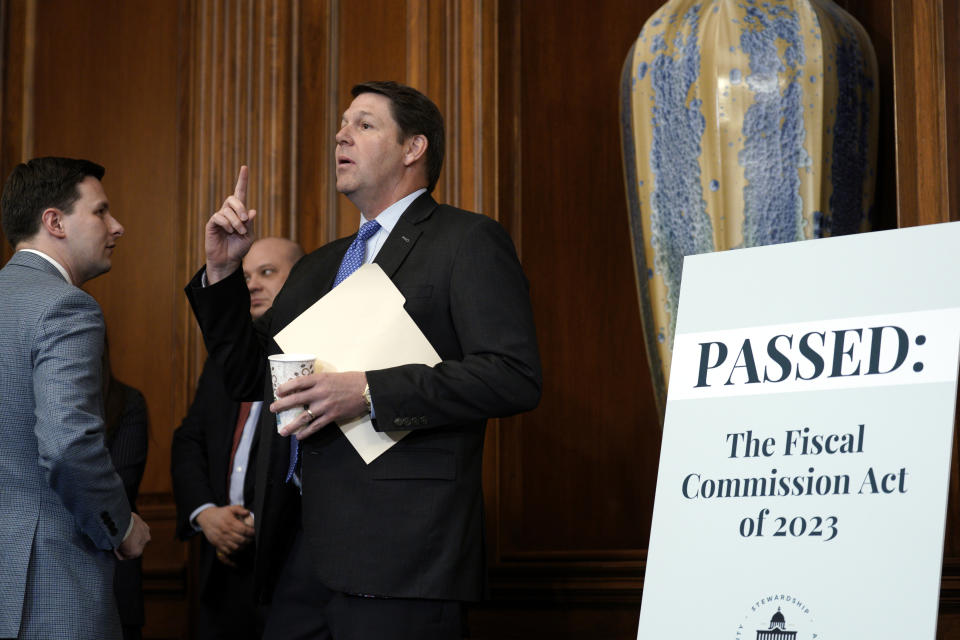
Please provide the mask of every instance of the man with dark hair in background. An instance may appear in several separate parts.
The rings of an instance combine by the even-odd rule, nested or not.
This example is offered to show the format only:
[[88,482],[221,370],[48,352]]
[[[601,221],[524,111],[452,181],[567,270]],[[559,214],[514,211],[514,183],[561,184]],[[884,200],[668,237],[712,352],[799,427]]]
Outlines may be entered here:
[[149,527],[132,510],[104,443],[101,367],[104,327],[100,307],[78,286],[110,269],[113,249],[124,229],[111,214],[102,185],[103,167],[84,160],[41,158],[17,165],[6,182],[1,201],[3,231],[16,253],[0,272],[0,457],[0,621],[0,638],[121,638],[120,622],[113,596],[114,556],[121,559],[138,557],[149,539]]
[[[222,639],[236,640],[260,638],[264,624],[253,594],[253,535],[252,494],[257,443],[256,430],[262,402],[236,402],[227,391],[219,365],[212,359],[208,359],[201,375],[194,400],[186,417],[174,433],[171,454],[171,468],[177,511],[177,535],[185,541],[202,532],[198,566],[198,593],[194,637],[205,640]],[[250,316],[256,319],[269,309],[293,266],[305,253],[297,243],[283,238],[263,238],[255,242],[243,259],[243,273],[250,296]]]
[[[412,364],[371,371],[319,372],[282,384],[270,411],[304,407],[303,415],[278,433],[272,415],[261,416],[256,493],[257,582],[265,598],[273,597],[265,637],[400,640],[459,639],[462,631],[462,602],[481,599],[485,584],[481,466],[486,419],[533,409],[540,397],[541,373],[527,283],[508,233],[493,219],[437,203],[431,196],[443,162],[444,122],[437,107],[417,90],[390,81],[357,84],[336,136],[336,186],[360,211],[358,234],[329,243],[300,261],[269,311],[255,323],[244,322],[247,300],[238,267],[251,242],[248,230],[257,213],[246,208],[247,169],[242,167],[234,194],[211,216],[205,231],[206,265],[186,288],[211,356],[223,365],[229,388],[238,398],[273,397],[264,357],[281,351],[272,337],[365,262],[376,262],[405,297],[405,309],[442,358],[436,367]],[[376,430],[410,430],[409,434],[367,465],[335,424],[370,413]]]

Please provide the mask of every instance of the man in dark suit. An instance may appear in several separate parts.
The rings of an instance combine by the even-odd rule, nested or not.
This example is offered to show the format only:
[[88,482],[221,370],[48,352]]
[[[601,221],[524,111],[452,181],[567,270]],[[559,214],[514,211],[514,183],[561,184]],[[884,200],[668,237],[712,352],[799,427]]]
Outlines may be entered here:
[[[253,532],[251,512],[256,450],[256,428],[262,402],[242,403],[233,400],[227,392],[220,369],[214,360],[207,359],[194,400],[186,417],[174,433],[171,454],[171,469],[178,516],[177,533],[185,541],[202,531],[203,535],[199,548],[198,602],[196,611],[194,637],[205,639],[227,638],[235,640],[260,638],[264,626],[253,596]],[[305,253],[297,243],[283,238],[264,238],[255,242],[243,260],[243,273],[250,295],[250,315],[256,320],[269,308],[295,263]]]
[[[257,582],[264,596],[273,600],[265,637],[405,640],[461,637],[461,602],[480,599],[485,587],[481,462],[486,420],[531,409],[540,400],[541,374],[527,284],[508,233],[492,219],[436,203],[430,194],[436,184],[443,160],[444,132],[442,117],[432,101],[413,89],[389,81],[357,84],[336,138],[337,186],[361,211],[359,234],[332,242],[300,260],[269,311],[255,324],[243,321],[246,300],[237,265],[250,243],[248,226],[257,213],[246,208],[246,169],[242,167],[235,191],[206,225],[206,265],[186,288],[212,357],[223,365],[231,391],[241,397],[272,397],[262,358],[279,350],[272,337],[363,262],[376,262],[406,298],[405,308],[443,360],[438,366],[408,365],[370,371],[322,372],[282,384],[270,411],[304,406],[303,416],[278,434],[271,414],[262,417],[256,492],[257,520]],[[411,433],[367,465],[335,424],[369,413],[377,430],[408,429]]]
[[124,488],[104,444],[101,369],[104,329],[100,306],[78,286],[110,269],[113,250],[124,229],[112,215],[101,181],[105,169],[89,161],[60,158],[38,158],[14,167],[1,196],[3,232],[16,252],[0,273],[0,458],[0,638],[120,639],[121,629],[113,594],[115,556],[122,559],[138,557],[149,540],[149,528],[130,508]]

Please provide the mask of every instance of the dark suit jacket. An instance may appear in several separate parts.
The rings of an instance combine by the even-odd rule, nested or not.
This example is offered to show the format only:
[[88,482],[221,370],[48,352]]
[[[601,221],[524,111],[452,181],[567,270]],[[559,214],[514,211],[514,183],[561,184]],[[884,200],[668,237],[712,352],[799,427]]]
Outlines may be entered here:
[[[538,403],[541,387],[540,367],[527,284],[508,233],[491,218],[439,205],[425,193],[405,211],[375,259],[406,298],[405,308],[442,358],[438,366],[410,365],[367,372],[378,429],[412,429],[412,433],[367,466],[338,429],[331,425],[303,442],[302,475],[302,520],[304,540],[311,550],[318,579],[340,592],[400,597],[472,600],[482,597],[485,581],[481,461],[486,419],[527,411]],[[212,357],[222,363],[236,397],[272,396],[263,358],[280,350],[271,337],[329,290],[352,237],[334,241],[298,261],[270,311],[255,325],[243,321],[248,298],[240,272],[214,285],[201,289],[198,275],[186,288]],[[263,412],[257,483],[257,579],[267,598],[280,569],[296,518],[296,496],[284,482],[289,450],[288,439],[277,436],[274,415]]]
[[[189,521],[190,514],[199,506],[210,502],[220,507],[229,503],[227,480],[229,460],[234,432],[239,413],[239,402],[232,399],[225,388],[222,371],[215,361],[208,359],[199,380],[195,397],[186,417],[174,433],[171,452],[171,468],[177,512],[177,536],[186,541],[197,533]],[[216,586],[217,564],[214,547],[203,536],[200,548],[198,586],[202,598]],[[255,438],[245,479],[245,506],[250,507],[255,475],[256,442]]]
[[[116,429],[107,428],[106,443],[114,466],[123,483],[131,510],[136,510],[135,506],[146,463],[148,448],[148,416],[146,402],[140,391],[112,378],[111,383],[111,394],[117,394],[122,407]],[[145,621],[142,588],[142,557],[130,560],[118,561],[114,578],[114,589],[121,621],[124,626],[143,626]]]

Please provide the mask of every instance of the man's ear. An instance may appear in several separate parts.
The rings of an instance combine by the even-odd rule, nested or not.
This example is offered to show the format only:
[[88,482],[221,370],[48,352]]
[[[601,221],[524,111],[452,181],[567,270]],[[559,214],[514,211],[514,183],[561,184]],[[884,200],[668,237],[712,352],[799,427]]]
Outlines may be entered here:
[[428,140],[424,134],[415,134],[406,140],[405,145],[404,162],[404,166],[409,166],[413,164],[422,157],[424,157],[428,146]]
[[41,215],[41,224],[46,231],[53,236],[61,239],[65,238],[66,234],[63,224],[63,212],[55,208],[46,208]]

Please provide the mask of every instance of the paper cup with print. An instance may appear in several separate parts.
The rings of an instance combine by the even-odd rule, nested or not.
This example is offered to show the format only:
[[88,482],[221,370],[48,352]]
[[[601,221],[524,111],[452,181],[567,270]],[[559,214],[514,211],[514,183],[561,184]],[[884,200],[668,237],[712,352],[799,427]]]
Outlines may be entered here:
[[[292,353],[290,354],[276,354],[268,357],[270,368],[274,398],[277,399],[277,388],[284,383],[296,377],[314,374],[316,357],[312,354]],[[276,413],[278,431],[298,418],[304,411],[304,407],[296,407]]]

